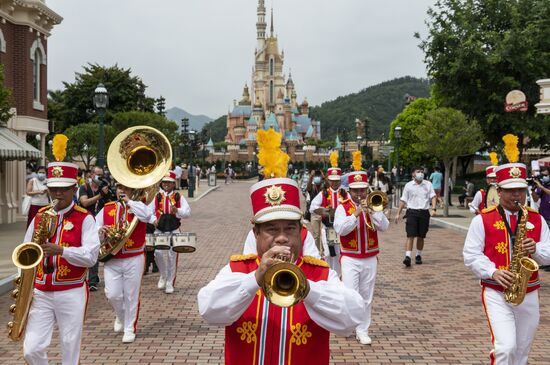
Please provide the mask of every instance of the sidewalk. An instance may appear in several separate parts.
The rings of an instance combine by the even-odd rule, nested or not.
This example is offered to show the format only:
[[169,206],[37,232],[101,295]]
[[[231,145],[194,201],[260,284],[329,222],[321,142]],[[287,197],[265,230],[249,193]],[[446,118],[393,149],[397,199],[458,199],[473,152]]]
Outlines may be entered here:
[[449,216],[444,218],[443,213],[443,208],[438,208],[436,216],[430,219],[430,223],[437,226],[450,229],[466,235],[470,224],[475,215],[470,212],[468,208],[461,208],[454,203],[453,202],[454,206],[449,207]]
[[[26,229],[26,217],[18,217],[22,220],[12,224],[1,224],[0,227],[1,236],[2,238],[0,242],[0,294],[4,293],[13,287],[12,283],[17,270],[12,261],[12,253],[15,247],[22,243]],[[199,187],[194,190],[194,198],[188,198],[188,190],[179,190],[180,193],[189,203],[197,201],[210,192],[220,187],[220,185],[213,187],[208,186],[208,181],[205,179],[200,181]]]

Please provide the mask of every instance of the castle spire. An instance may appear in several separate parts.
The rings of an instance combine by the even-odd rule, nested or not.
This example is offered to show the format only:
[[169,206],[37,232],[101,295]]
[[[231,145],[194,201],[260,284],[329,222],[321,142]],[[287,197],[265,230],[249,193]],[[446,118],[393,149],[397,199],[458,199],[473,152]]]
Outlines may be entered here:
[[265,20],[266,12],[265,4],[264,0],[258,0],[257,15],[258,19],[256,24],[257,28],[257,37],[258,41],[262,40],[266,38],[266,31],[267,25]]
[[274,24],[273,11],[273,7],[271,7],[271,19],[270,32],[270,36],[273,37],[274,29]]

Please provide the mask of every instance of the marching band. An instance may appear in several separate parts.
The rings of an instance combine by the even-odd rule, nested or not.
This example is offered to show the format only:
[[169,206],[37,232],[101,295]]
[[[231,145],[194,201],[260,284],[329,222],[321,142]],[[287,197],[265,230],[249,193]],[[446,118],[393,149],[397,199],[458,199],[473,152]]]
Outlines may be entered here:
[[[354,153],[353,171],[343,176],[336,155],[332,155],[325,188],[311,201],[310,210],[321,236],[321,244],[316,242],[303,220],[299,185],[287,176],[288,156],[280,148],[281,135],[272,129],[258,131],[259,161],[263,168],[264,179],[250,188],[252,225],[241,251],[228,256],[229,262],[197,295],[199,314],[210,324],[225,327],[225,364],[328,364],[330,358],[329,333],[345,336],[353,334],[362,346],[373,343],[369,330],[380,247],[378,233],[389,229],[386,193],[374,190],[369,183],[369,174],[361,168],[361,152]],[[141,287],[146,261],[146,251],[152,251],[160,274],[157,287],[168,295],[174,293],[179,253],[190,253],[196,250],[195,233],[182,232],[181,221],[192,214],[188,202],[176,189],[176,173],[170,170],[171,149],[164,135],[150,127],[132,127],[116,143],[126,149],[109,148],[109,167],[116,181],[116,201],[108,202],[95,217],[73,201],[77,182],[77,165],[65,162],[66,138],[54,139],[54,155],[57,161],[48,164],[46,185],[53,203],[40,209],[27,230],[23,243],[14,252],[14,262],[21,272],[13,320],[9,325],[11,339],[18,340],[24,336],[23,353],[27,364],[48,364],[47,352],[55,323],[59,329],[62,364],[79,364],[82,331],[88,300],[87,272],[98,260],[104,263],[105,294],[115,314],[113,329],[115,333],[123,333],[122,343],[133,343],[136,337]],[[475,213],[464,244],[464,263],[481,280],[483,304],[493,343],[490,364],[526,365],[539,320],[538,265],[550,264],[550,232],[546,222],[537,212],[526,206],[526,166],[512,161],[508,164],[486,168],[487,189],[477,194],[469,208]],[[427,195],[433,205],[435,201],[428,182]],[[399,212],[408,205],[402,196]],[[154,233],[147,233],[147,224],[154,225]],[[419,244],[416,263],[422,263]],[[33,249],[33,257],[22,253]],[[339,183],[344,179],[347,184],[345,190]],[[409,267],[411,244],[407,252]],[[140,178],[127,179],[132,173]]]

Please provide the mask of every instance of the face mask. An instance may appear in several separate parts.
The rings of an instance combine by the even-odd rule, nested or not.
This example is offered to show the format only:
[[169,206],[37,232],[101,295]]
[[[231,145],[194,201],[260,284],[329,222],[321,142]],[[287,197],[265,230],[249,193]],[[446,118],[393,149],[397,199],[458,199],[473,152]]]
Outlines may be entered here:
[[418,181],[422,181],[424,178],[424,174],[422,173],[416,173],[415,175],[415,179]]
[[321,184],[321,180],[322,181],[320,176],[315,176],[313,180],[314,184],[318,185]]
[[545,184],[548,184],[546,183],[550,182],[550,176],[543,176],[542,178],[542,182]]
[[43,180],[46,178],[46,174],[44,173],[38,173],[37,175],[38,179],[42,181]]
[[90,185],[92,182],[92,178],[88,178],[87,181]]

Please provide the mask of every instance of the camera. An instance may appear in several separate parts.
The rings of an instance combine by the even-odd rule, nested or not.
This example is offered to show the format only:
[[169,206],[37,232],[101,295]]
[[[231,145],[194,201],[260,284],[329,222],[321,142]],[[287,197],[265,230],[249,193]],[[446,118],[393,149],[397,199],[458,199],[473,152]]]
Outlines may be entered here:
[[526,179],[527,184],[530,186],[531,186],[535,185],[535,181],[537,181],[542,182],[541,177],[540,175],[536,176],[531,176],[527,178]]

